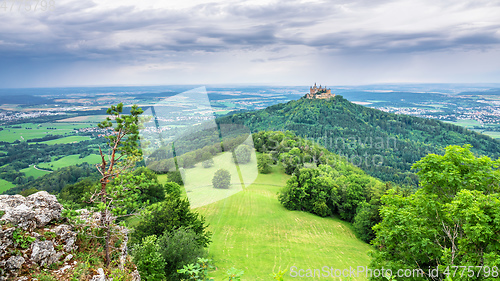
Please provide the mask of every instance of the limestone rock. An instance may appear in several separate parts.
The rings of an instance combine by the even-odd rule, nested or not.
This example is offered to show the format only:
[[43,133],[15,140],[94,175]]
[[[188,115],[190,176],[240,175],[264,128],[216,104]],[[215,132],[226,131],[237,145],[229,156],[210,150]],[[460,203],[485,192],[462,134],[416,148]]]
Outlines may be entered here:
[[98,275],[94,275],[91,280],[92,281],[107,281],[106,277],[102,268],[98,268],[97,273],[98,271]]
[[54,248],[54,245],[52,241],[35,241],[32,245],[32,247],[31,260],[37,263],[41,266],[45,265],[45,264],[49,265],[54,262],[56,254],[57,254]]
[[72,227],[68,225],[62,225],[56,227],[53,231],[57,236],[59,236],[64,243],[65,244],[64,249],[67,252],[69,252],[78,248],[79,247],[75,245],[76,241],[77,234],[76,233],[72,231]]
[[51,221],[60,219],[61,216],[62,206],[57,200],[55,196],[50,194],[45,191],[41,191],[26,197],[26,198],[20,195],[0,195],[0,210],[5,212],[1,219],[23,228],[26,230],[31,230],[37,227],[42,227]]
[[25,260],[23,257],[19,256],[12,256],[6,261],[5,266],[5,268],[8,270],[12,271],[17,270],[21,268],[25,261]]
[[27,203],[33,207],[35,211],[35,217],[37,221],[37,227],[43,227],[48,223],[53,220],[59,220],[61,216],[62,209],[62,205],[58,202],[56,197],[53,195],[51,195],[45,191],[41,191],[31,195],[26,198]]

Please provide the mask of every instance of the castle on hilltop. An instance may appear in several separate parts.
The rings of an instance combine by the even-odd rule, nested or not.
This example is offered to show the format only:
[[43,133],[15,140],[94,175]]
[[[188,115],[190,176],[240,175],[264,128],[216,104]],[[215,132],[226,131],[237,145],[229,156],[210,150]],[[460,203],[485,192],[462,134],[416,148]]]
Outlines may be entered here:
[[313,87],[310,87],[310,91],[309,94],[306,94],[306,98],[309,99],[328,99],[333,97],[336,95],[331,93],[331,89],[327,89],[326,85],[324,88],[320,85],[319,87],[316,86],[316,82]]

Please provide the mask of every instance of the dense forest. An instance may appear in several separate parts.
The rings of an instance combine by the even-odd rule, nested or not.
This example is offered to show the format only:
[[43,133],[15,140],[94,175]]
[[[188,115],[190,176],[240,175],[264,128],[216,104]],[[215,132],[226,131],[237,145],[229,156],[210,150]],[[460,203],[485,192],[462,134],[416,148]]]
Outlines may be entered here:
[[427,119],[389,113],[355,104],[338,95],[328,100],[320,100],[302,99],[272,106],[262,110],[235,114],[217,119],[218,124],[241,124],[246,126],[253,132],[266,130],[293,131],[298,135],[312,140],[324,146],[329,150],[343,157],[369,174],[385,181],[414,186],[419,185],[416,175],[411,169],[411,165],[430,153],[443,154],[445,146],[471,144],[473,152],[479,155],[486,155],[494,159],[500,157],[500,141],[462,127],[432,119]]

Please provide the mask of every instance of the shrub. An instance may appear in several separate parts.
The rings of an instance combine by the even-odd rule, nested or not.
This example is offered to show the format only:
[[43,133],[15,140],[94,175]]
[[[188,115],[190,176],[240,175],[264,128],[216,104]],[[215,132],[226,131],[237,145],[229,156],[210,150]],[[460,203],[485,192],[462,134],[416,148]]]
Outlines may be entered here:
[[157,244],[159,248],[159,252],[167,263],[164,264],[164,271],[168,280],[179,280],[180,275],[177,271],[177,269],[181,268],[185,265],[193,263],[200,257],[204,257],[206,253],[203,246],[196,242],[200,237],[192,229],[186,228],[180,228],[170,232],[165,232],[165,234],[158,238]]
[[205,247],[210,241],[211,233],[206,230],[207,226],[204,217],[195,212],[190,209],[189,200],[168,194],[164,201],[148,206],[142,213],[141,218],[132,235],[132,244],[138,243],[147,236],[154,235],[158,237],[162,235],[166,232],[170,232],[183,227],[190,228],[198,235],[196,242]]
[[181,188],[178,183],[172,182],[168,182],[164,184],[165,194],[167,195],[171,195],[176,197],[180,197],[181,193]]
[[[193,264],[184,265],[182,269],[177,270],[177,272],[184,275],[186,280],[203,281],[209,280],[208,273],[209,270],[214,268],[213,267],[210,263],[212,261],[209,259],[202,258],[198,258],[197,262]],[[209,279],[212,280],[214,279]]]
[[257,156],[257,162],[258,172],[262,174],[267,174],[271,172],[271,168],[272,160],[271,156],[268,154],[262,154]]
[[154,234],[143,239],[141,244],[137,246],[132,249],[132,253],[133,259],[140,273],[142,279],[147,281],[150,280],[162,280],[165,278],[164,265],[166,263],[164,257],[160,254],[159,249],[157,242],[157,238]]
[[39,192],[37,191],[40,191],[35,188],[31,188],[24,190],[19,193],[19,194],[25,196],[23,197],[28,197],[30,195]]
[[233,281],[233,280],[237,281],[241,280],[241,278],[245,271],[237,269],[233,267],[226,272],[228,277],[228,281]]
[[250,162],[251,158],[252,149],[248,146],[243,144],[243,145],[238,146],[235,150],[234,153],[235,158],[238,164],[244,164]]
[[210,159],[206,160],[202,162],[202,166],[205,168],[209,168],[213,166],[214,165],[214,161],[213,159]]
[[168,181],[177,183],[179,185],[183,185],[182,175],[181,175],[180,171],[171,171],[173,172],[168,172],[167,175]]
[[212,180],[213,186],[214,188],[227,189],[229,188],[231,179],[231,175],[228,170],[222,169],[220,169],[216,171]]

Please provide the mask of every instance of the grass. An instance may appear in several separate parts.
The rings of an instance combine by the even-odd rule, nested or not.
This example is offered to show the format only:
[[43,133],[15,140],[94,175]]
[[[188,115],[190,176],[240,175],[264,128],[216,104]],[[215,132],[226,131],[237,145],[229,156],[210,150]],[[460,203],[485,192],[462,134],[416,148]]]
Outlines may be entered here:
[[[28,167],[30,168],[26,168],[19,171],[25,173],[26,177],[28,177],[32,176],[35,178],[37,178],[43,176],[43,175],[51,173],[50,171],[46,171],[40,170],[35,169],[33,166]],[[37,168],[42,169],[41,167],[37,166]]]
[[444,122],[455,124],[454,125],[462,126],[467,128],[471,128],[474,126],[481,126],[481,124],[479,121],[470,119],[460,119],[455,122],[447,121]]
[[100,162],[100,156],[96,155],[97,154],[92,154],[83,158],[79,158],[79,154],[75,154],[77,155],[72,155],[66,156],[58,160],[47,163],[42,163],[37,166],[38,167],[43,169],[44,168],[49,168],[53,170],[56,170],[60,168],[79,164],[86,162],[90,164],[95,164],[99,162]]
[[87,136],[70,136],[68,137],[64,137],[59,139],[49,140],[51,141],[39,142],[41,143],[51,145],[57,144],[61,144],[74,143],[87,140],[90,140],[91,138]]
[[12,183],[6,180],[2,179],[0,179],[0,194],[16,186]]
[[[183,179],[185,189],[191,205],[194,208],[215,202],[230,196],[240,191],[253,182],[257,176],[257,168],[255,154],[253,156],[250,162],[242,165],[237,166],[232,160],[232,153],[226,152],[218,155],[213,158],[214,162],[214,166],[207,168],[203,168],[201,163],[196,164],[195,168],[186,169],[182,169]],[[215,172],[220,169],[225,169],[229,171],[231,175],[231,185],[229,189],[217,189],[213,188],[212,182]]]
[[[205,216],[213,235],[212,242],[209,247],[209,254],[219,268],[210,274],[217,280],[223,280],[229,268],[234,267],[245,271],[242,280],[270,280],[269,274],[281,270],[288,269],[285,280],[290,279],[290,267],[295,266],[299,269],[320,269],[324,266],[341,269],[360,266],[368,266],[370,259],[366,253],[372,248],[367,244],[356,238],[349,224],[336,218],[323,218],[304,212],[287,210],[277,201],[277,193],[285,183],[289,176],[277,171],[275,166],[275,172],[267,175],[260,174],[255,182],[237,193],[223,200],[196,209]],[[363,276],[356,280],[367,280]]]
[[[74,129],[89,127],[89,124],[65,123],[46,123],[40,124],[26,123],[15,125],[16,126],[21,126],[21,128],[13,128],[10,126],[3,126],[3,129],[0,133],[0,140],[8,142],[13,142],[17,140],[21,141],[36,138],[40,138],[46,136],[47,134],[58,135],[70,134],[74,132]],[[49,128],[56,128],[54,129],[47,129]]]
[[482,131],[481,133],[489,136],[493,138],[500,138],[500,132],[494,131]]

